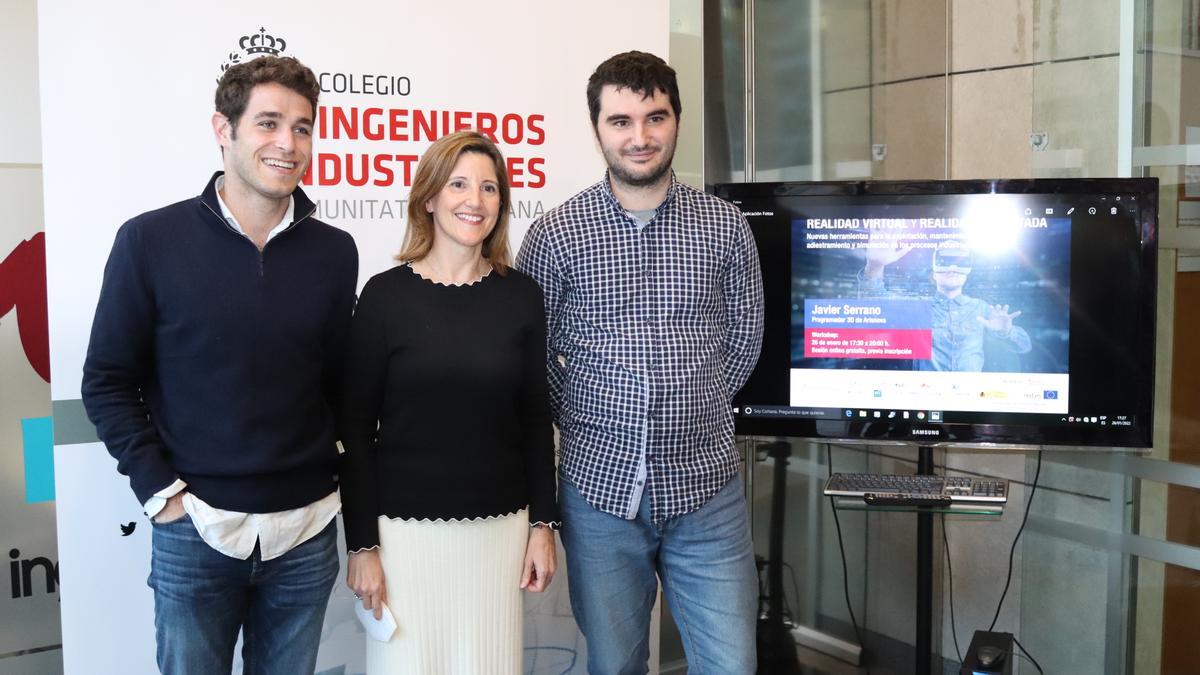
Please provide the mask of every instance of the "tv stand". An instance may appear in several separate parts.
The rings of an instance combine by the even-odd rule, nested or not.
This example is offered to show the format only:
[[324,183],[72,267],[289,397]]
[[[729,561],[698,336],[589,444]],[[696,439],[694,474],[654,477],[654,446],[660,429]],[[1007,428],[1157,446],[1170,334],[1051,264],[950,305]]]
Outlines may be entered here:
[[[933,522],[935,514],[963,514],[999,516],[1002,512],[1002,505],[998,503],[971,505],[968,509],[961,504],[953,504],[947,507],[927,506],[872,506],[857,498],[836,497],[836,508],[875,511],[915,512],[917,520],[915,606],[915,664],[913,672],[922,675],[928,675],[933,672],[933,595],[934,553]],[[919,445],[917,449],[917,475],[934,475],[933,446]]]
[[[916,588],[915,661],[915,672],[921,674],[929,674],[931,669],[932,635],[933,559],[933,513],[927,509],[921,509],[917,514],[917,555]],[[917,475],[930,475],[934,473],[933,446],[920,445],[918,450]]]
[[791,443],[784,439],[759,445],[773,461],[773,486],[768,540],[769,556],[767,563],[768,592],[766,613],[758,618],[756,635],[757,649],[757,673],[764,675],[799,675],[801,671],[793,637],[784,620],[783,611],[784,596],[783,585],[783,542],[788,459],[792,453]]

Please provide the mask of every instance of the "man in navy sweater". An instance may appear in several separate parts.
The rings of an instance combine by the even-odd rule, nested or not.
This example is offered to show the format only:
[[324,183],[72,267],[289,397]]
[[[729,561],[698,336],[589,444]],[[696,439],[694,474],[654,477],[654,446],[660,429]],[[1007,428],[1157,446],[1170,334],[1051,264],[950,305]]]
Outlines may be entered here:
[[212,125],[225,165],[199,196],[135,217],[120,228],[107,264],[83,372],[82,395],[89,417],[154,524],[150,584],[154,592],[158,666],[163,673],[229,673],[239,630],[243,633],[245,673],[313,673],[325,609],[338,568],[335,517],[339,509],[336,479],[336,436],[332,410],[357,281],[357,250],[350,235],[314,219],[315,206],[297,186],[309,165],[319,85],[311,70],[291,58],[264,57],[228,68],[218,85]]

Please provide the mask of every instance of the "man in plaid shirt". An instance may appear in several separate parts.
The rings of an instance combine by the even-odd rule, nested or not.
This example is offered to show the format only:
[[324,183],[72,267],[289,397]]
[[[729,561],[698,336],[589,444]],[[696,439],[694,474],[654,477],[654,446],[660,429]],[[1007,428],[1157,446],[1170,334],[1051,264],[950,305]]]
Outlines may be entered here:
[[534,222],[521,247],[516,266],[538,280],[544,292],[548,325],[548,374],[556,423],[560,431],[560,501],[573,611],[587,640],[589,673],[606,675],[647,672],[649,619],[659,579],[680,630],[692,673],[742,674],[755,671],[756,574],[729,402],[748,377],[758,357],[762,331],[762,287],[756,247],[744,218],[736,207],[678,182],[671,169],[681,108],[675,72],[655,55],[630,51],[605,60],[590,77],[587,94],[594,132],[609,168],[606,177]]

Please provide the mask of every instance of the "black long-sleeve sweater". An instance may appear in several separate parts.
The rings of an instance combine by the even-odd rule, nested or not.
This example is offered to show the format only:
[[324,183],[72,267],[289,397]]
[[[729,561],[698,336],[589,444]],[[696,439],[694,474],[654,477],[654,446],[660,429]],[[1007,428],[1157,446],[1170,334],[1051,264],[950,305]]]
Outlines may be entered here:
[[374,276],[362,291],[351,329],[339,422],[343,446],[341,485],[347,545],[351,552],[378,545],[378,517],[425,519],[469,519],[507,514],[528,506],[531,523],[558,521],[551,421],[545,373],[545,323],[541,291],[532,279],[512,269],[502,277],[496,270],[472,285],[446,286],[423,279],[407,265]]
[[335,491],[337,462],[334,403],[357,284],[357,249],[349,234],[312,218],[316,206],[299,190],[295,190],[295,222],[268,242],[262,251],[225,222],[216,197],[215,176],[200,196],[140,215],[120,227],[107,265],[83,370],[82,397],[90,419],[142,503],[181,476],[191,491],[213,507],[244,512],[264,513],[302,507]]

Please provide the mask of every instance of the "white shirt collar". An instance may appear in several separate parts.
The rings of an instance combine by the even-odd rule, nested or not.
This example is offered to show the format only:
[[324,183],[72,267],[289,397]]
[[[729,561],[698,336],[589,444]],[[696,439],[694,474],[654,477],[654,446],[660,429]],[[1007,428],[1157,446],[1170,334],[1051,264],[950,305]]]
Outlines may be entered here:
[[[222,175],[217,177],[215,185],[217,199],[222,215],[233,229],[244,236],[248,237],[222,198],[221,194],[226,176]],[[288,206],[281,221],[268,233],[267,242],[291,225],[294,219],[295,205],[294,196],[289,196]]]

